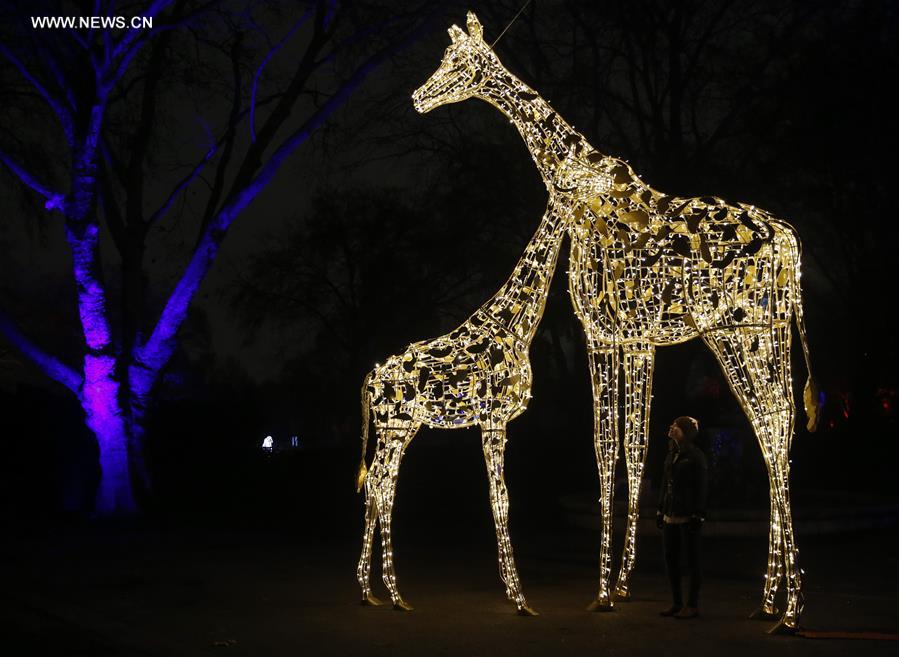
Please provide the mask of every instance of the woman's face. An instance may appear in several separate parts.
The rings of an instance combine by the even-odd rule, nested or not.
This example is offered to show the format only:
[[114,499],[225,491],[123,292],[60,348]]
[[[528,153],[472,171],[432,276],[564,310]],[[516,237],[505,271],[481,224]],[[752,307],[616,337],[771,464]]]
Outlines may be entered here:
[[684,433],[676,423],[672,423],[668,431],[668,437],[674,440],[679,443],[684,439]]

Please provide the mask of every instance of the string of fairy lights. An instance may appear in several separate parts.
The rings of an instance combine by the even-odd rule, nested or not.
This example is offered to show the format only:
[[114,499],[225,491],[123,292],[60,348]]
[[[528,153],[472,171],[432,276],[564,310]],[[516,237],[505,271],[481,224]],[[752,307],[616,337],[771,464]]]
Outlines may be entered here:
[[[546,215],[507,284],[459,328],[445,336],[412,345],[370,372],[363,387],[363,459],[358,482],[366,488],[365,532],[358,574],[364,602],[375,603],[369,584],[374,527],[380,522],[384,581],[396,608],[408,608],[398,592],[393,565],[390,518],[402,452],[422,424],[445,429],[481,425],[497,536],[500,570],[508,595],[522,613],[529,613],[514,563],[508,532],[508,495],[502,478],[506,423],[523,411],[530,396],[531,372],[527,352],[541,317],[563,234],[570,236],[569,290],[576,315],[584,327],[591,373],[602,518],[599,589],[590,609],[611,610],[614,600],[630,597],[629,580],[635,562],[639,496],[645,465],[655,348],[701,337],[715,354],[758,439],[769,472],[771,508],[767,572],[759,617],[778,617],[774,601],[780,581],[786,580],[787,603],[777,631],[795,631],[802,608],[801,578],[789,504],[789,449],[795,421],[790,360],[791,321],[794,313],[808,366],[809,354],[801,310],[799,240],[793,228],[753,205],[731,205],[718,197],[671,197],[645,184],[625,161],[599,153],[533,90],[506,70],[485,40],[479,20],[469,12],[466,31],[454,25],[448,30],[452,41],[437,71],[412,97],[419,113],[475,96],[497,107],[520,132],[550,194]],[[611,585],[612,502],[619,441],[619,380],[623,369],[623,443],[629,487],[628,517],[622,560],[613,596]],[[379,438],[371,469],[366,476],[365,458],[370,412]],[[816,392],[809,376],[804,398],[811,431],[817,421]]]

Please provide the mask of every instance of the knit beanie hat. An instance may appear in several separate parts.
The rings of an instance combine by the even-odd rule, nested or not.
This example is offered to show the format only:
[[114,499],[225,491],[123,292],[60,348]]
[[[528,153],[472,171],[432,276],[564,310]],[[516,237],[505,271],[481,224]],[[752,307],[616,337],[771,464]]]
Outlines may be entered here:
[[682,431],[686,440],[690,441],[694,439],[698,432],[699,424],[696,419],[688,416],[680,416],[674,420],[674,424]]

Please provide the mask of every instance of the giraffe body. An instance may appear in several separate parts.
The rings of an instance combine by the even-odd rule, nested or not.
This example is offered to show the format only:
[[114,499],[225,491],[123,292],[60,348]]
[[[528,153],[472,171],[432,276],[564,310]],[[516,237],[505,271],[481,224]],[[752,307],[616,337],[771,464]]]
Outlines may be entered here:
[[[656,347],[685,342],[709,331],[733,329],[739,327],[764,329],[791,322],[796,263],[791,256],[798,251],[798,240],[793,228],[757,208],[743,205],[733,206],[718,198],[673,198],[661,195],[634,177],[628,185],[645,190],[625,197],[598,196],[582,211],[570,229],[572,270],[570,284],[574,308],[587,333],[588,347],[614,344],[649,343]],[[630,169],[622,162],[618,161],[617,170]]]
[[376,426],[386,426],[399,422],[406,422],[413,426],[425,425],[434,428],[464,428],[478,424],[485,418],[501,419],[507,423],[524,411],[530,396],[531,370],[526,346],[510,332],[499,327],[482,309],[449,334],[410,345],[403,354],[391,357],[372,372],[368,388]]
[[[790,344],[791,320],[795,313],[807,366],[810,360],[801,312],[800,247],[796,232],[786,223],[753,206],[730,204],[716,197],[684,198],[665,195],[642,182],[626,162],[600,153],[532,89],[505,69],[483,38],[483,30],[475,15],[468,13],[468,33],[453,25],[449,31],[452,41],[437,71],[412,97],[419,112],[470,98],[485,100],[507,116],[520,133],[545,184],[556,212],[566,220],[570,242],[569,289],[575,311],[585,330],[594,400],[594,443],[599,473],[602,520],[599,590],[590,610],[612,610],[614,596],[626,600],[635,557],[639,494],[645,462],[655,348],[701,337],[714,353],[734,393],[751,422],[768,468],[771,496],[768,572],[758,617],[777,617],[774,599],[780,581],[786,578],[787,604],[775,631],[794,632],[802,609],[800,572],[790,516],[788,453],[796,417],[791,388]],[[627,461],[629,492],[628,519],[622,561],[614,593],[611,586],[611,521],[615,466],[619,448],[619,406],[624,410],[623,448]],[[816,423],[815,395],[810,374],[805,396],[810,431]],[[619,405],[619,382],[623,374],[624,401]]]

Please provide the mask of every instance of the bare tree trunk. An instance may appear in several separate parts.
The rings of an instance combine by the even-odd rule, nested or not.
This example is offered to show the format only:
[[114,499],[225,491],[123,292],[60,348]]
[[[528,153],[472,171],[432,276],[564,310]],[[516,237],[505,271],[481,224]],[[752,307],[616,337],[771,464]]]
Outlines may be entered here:
[[129,449],[129,425],[119,404],[119,384],[114,378],[114,360],[89,356],[85,360],[85,381],[82,396],[82,407],[85,413],[86,423],[97,439],[101,475],[95,502],[95,513],[104,516],[132,515],[138,511],[132,482]]
[[85,127],[73,152],[73,159],[70,195],[65,207],[66,223],[66,237],[72,252],[73,274],[77,289],[77,303],[84,342],[83,383],[80,392],[80,399],[87,425],[97,438],[101,474],[94,512],[105,516],[134,514],[137,510],[131,479],[128,421],[121,406],[121,387],[116,377],[117,361],[110,322],[106,286],[103,279],[99,246],[99,222],[97,214],[98,177],[97,158],[100,133],[103,124],[105,103],[99,100],[91,105],[84,119]]

